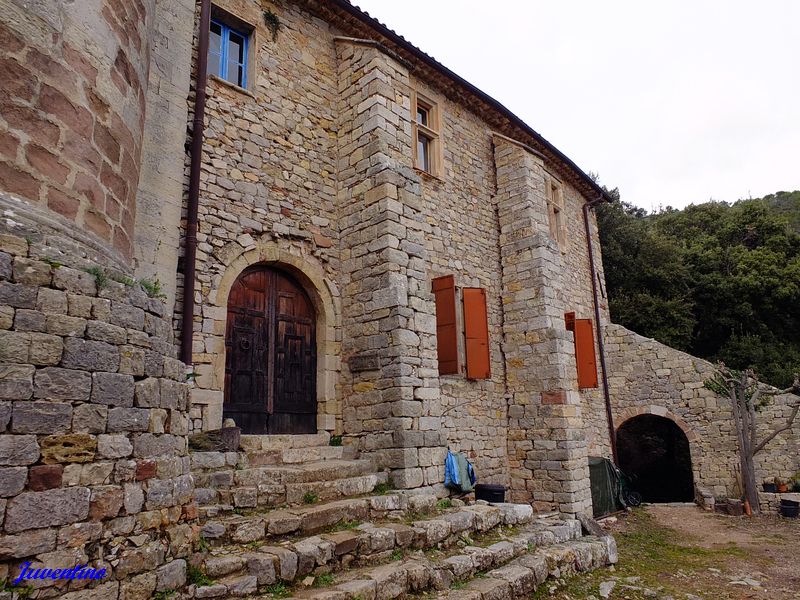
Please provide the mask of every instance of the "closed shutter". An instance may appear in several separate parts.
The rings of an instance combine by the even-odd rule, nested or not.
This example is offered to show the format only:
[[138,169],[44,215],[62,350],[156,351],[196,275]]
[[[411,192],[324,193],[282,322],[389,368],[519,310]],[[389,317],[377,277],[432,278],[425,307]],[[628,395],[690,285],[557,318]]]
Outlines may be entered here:
[[440,375],[458,374],[458,347],[456,313],[456,301],[454,277],[451,275],[433,278],[432,287],[435,298],[437,342],[437,351]]
[[573,330],[578,380],[578,388],[598,388],[598,380],[594,336],[593,323],[591,319],[574,319],[574,313],[566,313],[565,318],[567,325],[567,330]]
[[472,379],[486,379],[491,377],[486,292],[481,288],[463,288],[464,317],[466,344],[466,377]]

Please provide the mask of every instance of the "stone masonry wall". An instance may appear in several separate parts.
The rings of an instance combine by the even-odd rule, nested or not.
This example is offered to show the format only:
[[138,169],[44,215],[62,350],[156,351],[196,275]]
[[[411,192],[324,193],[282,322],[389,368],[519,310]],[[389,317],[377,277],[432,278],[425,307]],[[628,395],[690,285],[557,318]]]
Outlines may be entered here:
[[159,282],[166,297],[166,306],[173,306],[175,298],[176,278],[180,233],[180,224],[184,185],[184,154],[182,150],[185,142],[188,109],[186,101],[190,86],[193,31],[192,22],[196,4],[193,0],[156,0],[151,39],[151,62],[146,101],[146,118],[144,126],[139,181],[136,199],[136,221],[134,247],[135,271],[137,277]]
[[0,78],[4,82],[0,111],[0,189],[20,195],[64,217],[110,243],[125,260],[131,259],[137,187],[149,64],[149,31],[153,16],[154,0],[87,0],[80,2],[23,2],[19,0],[1,0],[0,5]]
[[[605,328],[613,412],[617,428],[628,419],[641,414],[655,414],[674,420],[688,437],[696,486],[707,489],[716,496],[728,497],[736,491],[735,469],[738,464],[735,429],[729,400],[705,388],[702,383],[714,373],[712,364],[639,335],[613,323]],[[756,474],[758,482],[776,477],[787,479],[800,470],[800,423],[796,422],[792,430],[777,436],[756,458]],[[758,413],[761,438],[773,425],[785,423],[791,411],[789,405],[797,400],[790,396],[778,396],[772,404]],[[602,405],[597,405],[597,409],[587,415],[587,421],[596,423],[590,432],[601,431],[602,435],[590,437],[590,451],[607,455],[608,444]]]
[[[155,591],[176,588],[183,584],[193,531],[189,521],[195,516],[192,500],[193,484],[187,453],[187,399],[183,364],[174,358],[171,326],[162,300],[150,298],[128,278],[124,284],[87,272],[88,268],[124,276],[124,269],[115,268],[103,241],[90,235],[71,235],[71,222],[37,210],[37,206],[0,193],[3,218],[0,228],[0,580],[18,576],[20,563],[64,569],[86,564],[107,570],[109,576],[97,586],[97,598],[145,598]],[[71,600],[87,597],[87,580],[32,580],[38,598],[61,594]]]
[[558,300],[559,274],[563,270],[560,247],[550,238],[545,203],[545,174],[543,160],[529,149],[496,135],[494,140],[503,286],[505,353],[508,371],[508,386],[510,394],[508,447],[513,501],[530,501],[538,508],[548,510],[554,507],[563,513],[574,514],[591,509],[587,452],[580,395],[577,388],[572,337],[566,330],[564,319],[565,305]]
[[410,89],[407,67],[372,44],[340,39],[337,43],[340,102],[339,107],[339,182],[338,205],[340,210],[344,331],[342,351],[348,366],[342,377],[344,433],[357,443],[359,449],[374,458],[379,467],[391,468],[390,480],[398,489],[442,485],[445,436],[441,426],[442,421],[435,334],[435,311],[426,262],[425,235],[430,225],[426,222],[419,178],[411,166],[411,138]]
[[[443,164],[439,178],[420,173],[427,228],[425,234],[429,278],[454,274],[458,295],[457,304],[461,305],[460,290],[465,287],[478,287],[487,289],[487,308],[490,334],[491,378],[486,380],[467,380],[464,374],[440,376],[443,428],[452,451],[464,451],[473,462],[480,482],[509,485],[507,449],[503,441],[507,436],[508,400],[505,394],[505,367],[502,351],[502,308],[498,225],[495,201],[495,168],[491,136],[487,133],[485,124],[479,117],[432,89],[422,81],[413,79],[412,84],[418,92],[437,100],[441,118],[441,132]],[[463,370],[465,356],[462,342],[459,352]]]
[[[244,90],[212,76],[208,80],[208,99],[200,194],[194,348],[195,381],[193,427],[220,428],[224,379],[224,346],[227,294],[233,279],[248,265],[268,261],[289,269],[304,283],[319,312],[325,313],[324,298],[338,298],[336,275],[339,270],[338,225],[334,203],[336,192],[336,131],[334,126],[337,85],[334,47],[326,24],[291,4],[270,7],[279,17],[282,29],[274,40],[264,24],[262,3],[245,0],[221,0],[214,5],[254,27],[249,87]],[[339,363],[339,338],[334,308],[318,324],[320,376],[318,382],[321,429],[341,430],[341,405],[335,388]],[[180,324],[182,281],[179,276],[176,327]],[[189,99],[191,120],[192,95]]]

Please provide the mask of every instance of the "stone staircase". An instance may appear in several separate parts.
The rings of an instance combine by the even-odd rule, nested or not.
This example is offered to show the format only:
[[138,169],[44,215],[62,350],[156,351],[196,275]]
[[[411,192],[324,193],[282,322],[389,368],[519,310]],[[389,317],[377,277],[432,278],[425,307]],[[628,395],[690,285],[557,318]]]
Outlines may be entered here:
[[386,600],[418,595],[496,600],[526,596],[550,576],[560,576],[617,562],[614,538],[581,537],[581,524],[576,520],[563,521],[555,514],[534,514],[530,505],[471,503],[439,499],[432,495],[393,492],[374,488],[387,480],[384,473],[375,473],[369,461],[360,459],[350,448],[328,445],[327,433],[310,436],[243,437],[241,453],[193,452],[192,460],[203,523],[199,542],[189,562],[188,583],[179,597],[228,599],[243,597],[274,598],[293,597],[324,600]]
[[358,458],[353,448],[345,446],[330,446],[328,433],[306,435],[242,436],[240,452],[191,452],[192,471],[195,479],[195,496],[201,517],[215,517],[223,513],[266,507],[289,506],[361,495],[369,493],[379,484],[387,481],[387,473],[376,473],[371,461]]

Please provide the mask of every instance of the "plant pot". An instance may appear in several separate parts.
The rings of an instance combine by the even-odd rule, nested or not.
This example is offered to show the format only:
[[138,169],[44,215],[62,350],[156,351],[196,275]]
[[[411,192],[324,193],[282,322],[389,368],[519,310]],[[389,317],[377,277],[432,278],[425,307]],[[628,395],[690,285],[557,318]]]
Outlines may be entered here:
[[800,513],[800,502],[789,500],[781,500],[780,509],[780,514],[787,518],[797,518]]
[[788,485],[786,484],[781,484],[777,486],[778,490],[777,488],[778,493],[787,493],[788,491]]
[[776,484],[772,483],[765,483],[767,482],[763,483],[763,491],[766,493],[775,493],[777,492],[777,488]]

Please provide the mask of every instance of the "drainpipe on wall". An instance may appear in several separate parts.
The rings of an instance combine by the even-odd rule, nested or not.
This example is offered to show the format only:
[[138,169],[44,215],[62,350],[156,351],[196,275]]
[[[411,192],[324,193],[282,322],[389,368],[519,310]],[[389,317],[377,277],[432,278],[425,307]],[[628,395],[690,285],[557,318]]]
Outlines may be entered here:
[[192,364],[193,321],[194,305],[198,216],[200,176],[201,169],[206,99],[207,64],[211,10],[211,0],[200,0],[200,15],[194,109],[191,151],[190,176],[188,195],[184,258],[184,279],[180,359],[188,366]]
[[606,200],[602,195],[600,197],[583,205],[583,215],[592,287],[596,334],[597,335],[606,413],[612,457],[613,462],[617,465],[617,456],[616,433],[612,411],[605,356],[603,331],[601,326],[597,282],[597,275],[595,266],[592,239],[588,212]]

